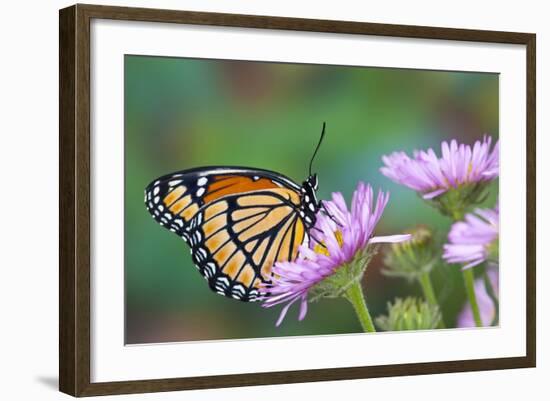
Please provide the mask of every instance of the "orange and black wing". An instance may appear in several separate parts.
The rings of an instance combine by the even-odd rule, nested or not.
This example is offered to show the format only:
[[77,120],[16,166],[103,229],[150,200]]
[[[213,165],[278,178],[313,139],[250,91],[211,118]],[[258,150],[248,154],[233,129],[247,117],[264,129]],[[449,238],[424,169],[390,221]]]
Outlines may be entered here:
[[147,187],[145,197],[147,209],[158,223],[184,239],[190,247],[193,260],[200,272],[207,280],[211,289],[220,294],[245,301],[252,301],[258,298],[260,285],[269,282],[274,262],[292,260],[296,257],[299,245],[307,240],[306,227],[298,212],[300,201],[300,187],[287,178],[269,171],[222,167],[212,167],[174,173],[156,180]]

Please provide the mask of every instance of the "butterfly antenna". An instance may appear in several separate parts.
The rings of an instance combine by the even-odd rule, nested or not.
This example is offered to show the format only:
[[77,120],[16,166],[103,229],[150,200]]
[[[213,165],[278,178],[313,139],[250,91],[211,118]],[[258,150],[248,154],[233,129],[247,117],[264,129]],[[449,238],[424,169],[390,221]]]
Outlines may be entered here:
[[320,147],[325,135],[325,130],[326,124],[327,123],[323,122],[322,130],[320,138],[316,148],[310,161],[309,166],[309,176],[313,175],[312,174],[312,165],[318,151]]

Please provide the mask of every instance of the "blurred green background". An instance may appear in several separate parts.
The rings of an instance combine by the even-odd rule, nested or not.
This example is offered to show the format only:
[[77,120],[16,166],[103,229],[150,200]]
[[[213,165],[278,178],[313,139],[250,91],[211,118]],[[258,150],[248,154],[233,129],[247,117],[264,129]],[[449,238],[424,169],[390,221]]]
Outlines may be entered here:
[[[143,192],[146,185],[158,176],[178,170],[207,165],[238,165],[275,170],[301,183],[307,177],[307,165],[319,137],[323,120],[327,122],[327,135],[314,165],[320,181],[319,199],[329,199],[332,191],[342,191],[348,200],[359,179],[391,193],[390,201],[376,231],[376,235],[395,234],[420,223],[434,226],[444,235],[451,223],[422,201],[413,191],[396,185],[379,173],[382,155],[397,150],[434,147],[439,154],[440,141],[455,138],[461,142],[472,143],[486,133],[498,138],[498,75],[493,74],[213,60],[139,56],[125,56],[125,240],[126,344],[136,343],[349,333],[361,331],[352,308],[343,300],[324,300],[310,305],[306,319],[298,323],[296,310],[292,308],[280,328],[274,326],[281,308],[264,309],[257,303],[246,304],[214,294],[192,264],[187,245],[178,237],[160,226],[150,217],[143,203]],[[369,266],[364,281],[365,295],[373,317],[385,312],[387,303],[397,296],[422,295],[417,285],[381,275],[382,257],[380,253]],[[452,327],[466,297],[458,271],[447,266],[437,268],[433,275],[437,292],[441,292],[447,327]],[[487,204],[493,207],[497,189],[496,185]]]

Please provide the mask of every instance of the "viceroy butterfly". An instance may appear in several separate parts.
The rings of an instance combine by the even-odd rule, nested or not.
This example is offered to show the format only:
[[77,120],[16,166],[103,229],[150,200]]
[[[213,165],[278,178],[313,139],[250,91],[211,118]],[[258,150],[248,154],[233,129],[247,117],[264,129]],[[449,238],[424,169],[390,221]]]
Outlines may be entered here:
[[193,262],[208,283],[211,289],[219,294],[243,301],[255,301],[259,299],[261,287],[270,283],[272,265],[278,261],[289,261],[296,258],[299,246],[308,242],[310,229],[315,225],[317,213],[322,206],[315,195],[318,188],[317,175],[311,173],[312,163],[323,140],[325,131],[324,122],[321,137],[309,164],[309,176],[300,186],[285,176],[276,172],[260,169],[241,167],[219,166],[202,167],[185,170],[162,176],[148,185],[145,190],[145,203],[148,211],[159,224],[182,238],[190,247]]

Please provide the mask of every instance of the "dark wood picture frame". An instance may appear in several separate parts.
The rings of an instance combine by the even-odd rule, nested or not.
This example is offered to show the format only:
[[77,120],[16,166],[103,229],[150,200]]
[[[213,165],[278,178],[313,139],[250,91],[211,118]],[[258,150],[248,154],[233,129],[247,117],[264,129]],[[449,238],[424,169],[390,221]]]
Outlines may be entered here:
[[[536,242],[535,123],[536,117],[535,92],[536,34],[350,22],[213,13],[86,5],[79,4],[60,10],[59,19],[60,94],[59,115],[60,130],[59,209],[60,226],[59,349],[59,391],[75,396],[85,396],[272,384],[381,377],[455,372],[534,367],[536,362],[536,285],[535,247]],[[516,357],[360,367],[339,368],[180,378],[91,383],[90,378],[90,99],[90,23],[93,18],[235,27],[353,34],[515,44],[526,45],[527,97],[527,178],[526,307],[526,356]]]

